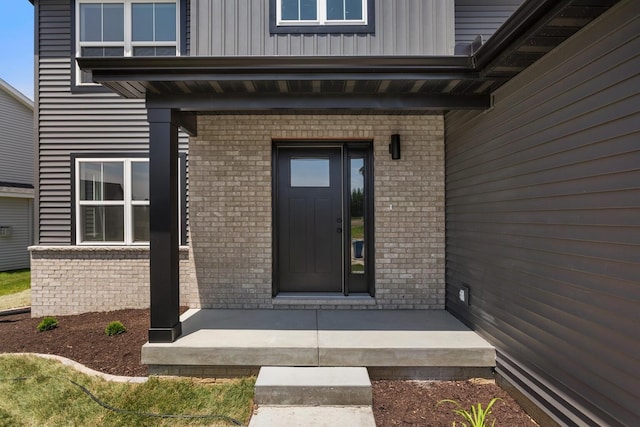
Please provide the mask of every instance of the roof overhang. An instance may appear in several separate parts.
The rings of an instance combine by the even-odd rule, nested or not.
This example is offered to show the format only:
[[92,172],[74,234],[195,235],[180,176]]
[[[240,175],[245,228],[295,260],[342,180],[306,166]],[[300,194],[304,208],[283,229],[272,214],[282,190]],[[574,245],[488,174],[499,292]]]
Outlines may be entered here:
[[485,109],[489,107],[492,92],[613,6],[619,0],[527,0],[488,41],[471,56],[355,56],[345,57],[285,56],[217,57],[84,57],[77,60],[81,69],[91,71],[94,81],[127,98],[146,99],[149,108],[172,108],[188,111],[352,110],[365,111],[440,112],[453,109]]
[[488,108],[487,83],[474,68],[470,57],[279,57],[264,57],[207,57],[135,58],[129,57],[107,58],[78,58],[79,67],[91,70],[95,81],[127,98],[147,99],[150,104],[163,105],[170,104],[185,111],[214,110],[219,111],[290,109],[429,110],[433,111],[455,108]]

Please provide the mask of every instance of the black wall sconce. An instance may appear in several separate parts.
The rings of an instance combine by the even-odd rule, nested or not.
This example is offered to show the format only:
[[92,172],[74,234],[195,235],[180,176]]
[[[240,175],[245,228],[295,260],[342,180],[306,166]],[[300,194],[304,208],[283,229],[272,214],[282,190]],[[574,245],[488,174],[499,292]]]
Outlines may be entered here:
[[401,159],[400,134],[394,134],[392,135],[391,136],[391,141],[389,145],[389,152],[391,155],[391,159],[396,160]]

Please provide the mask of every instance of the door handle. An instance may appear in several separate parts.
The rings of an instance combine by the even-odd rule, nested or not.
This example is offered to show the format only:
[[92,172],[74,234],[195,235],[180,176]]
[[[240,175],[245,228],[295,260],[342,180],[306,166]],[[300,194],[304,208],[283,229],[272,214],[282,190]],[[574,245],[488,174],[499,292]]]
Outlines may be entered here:
[[336,231],[337,231],[337,233],[341,234],[342,232],[342,228],[338,227]]

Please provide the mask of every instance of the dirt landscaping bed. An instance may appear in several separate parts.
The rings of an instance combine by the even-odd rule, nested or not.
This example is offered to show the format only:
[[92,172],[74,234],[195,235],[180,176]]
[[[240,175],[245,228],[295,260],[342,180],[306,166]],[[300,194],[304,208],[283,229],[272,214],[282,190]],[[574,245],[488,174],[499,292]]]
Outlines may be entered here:
[[[69,358],[96,370],[114,375],[145,376],[148,372],[147,367],[140,364],[140,348],[147,340],[147,331],[149,323],[149,310],[121,310],[111,312],[82,314],[73,316],[57,316],[58,328],[40,333],[36,328],[42,318],[31,318],[28,313],[0,317],[0,352],[26,352],[54,354]],[[484,407],[494,397],[500,398],[493,408],[497,426],[532,426],[536,425],[511,397],[492,381],[483,380],[455,381],[373,381],[374,409],[377,425],[382,426],[442,426],[451,427],[453,422],[463,420],[452,413],[453,404],[437,404],[443,399],[454,399],[467,409],[473,404],[481,403]],[[122,322],[127,330],[124,334],[108,337],[104,331],[108,323],[116,320]]]

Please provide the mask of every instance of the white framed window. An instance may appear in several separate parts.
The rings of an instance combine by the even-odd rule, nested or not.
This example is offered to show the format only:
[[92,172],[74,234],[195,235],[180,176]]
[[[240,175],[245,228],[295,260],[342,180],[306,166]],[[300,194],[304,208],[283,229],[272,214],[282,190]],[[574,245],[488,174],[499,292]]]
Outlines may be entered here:
[[[76,57],[100,56],[179,56],[179,8],[176,0],[76,0]],[[76,85],[93,84],[89,73],[76,70]]]
[[364,26],[368,24],[368,2],[371,0],[276,0],[276,20],[278,26],[312,26],[353,25]]
[[[77,245],[149,245],[149,158],[138,157],[132,158],[86,158],[75,158],[75,238]],[[182,224],[182,203],[178,203],[180,207],[178,215],[179,224]],[[182,181],[182,166],[179,161],[178,179]],[[182,198],[182,186],[178,185],[180,201]],[[183,234],[183,227],[179,225],[179,232]]]

